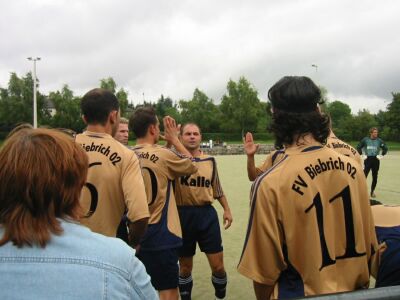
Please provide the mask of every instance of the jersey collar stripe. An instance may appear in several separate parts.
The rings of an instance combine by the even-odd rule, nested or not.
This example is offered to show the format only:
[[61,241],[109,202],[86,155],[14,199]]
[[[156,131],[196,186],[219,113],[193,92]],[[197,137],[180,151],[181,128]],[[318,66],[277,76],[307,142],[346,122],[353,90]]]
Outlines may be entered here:
[[253,184],[254,188],[252,187],[251,205],[249,221],[246,236],[245,241],[239,263],[239,265],[241,261],[248,242],[252,226],[252,222],[253,220],[256,201],[256,197],[258,188],[262,180],[278,166],[288,157],[288,155],[284,155],[286,156],[274,166],[260,176],[256,180]]
[[313,151],[319,149],[323,148],[322,147],[322,146],[317,145],[319,146],[314,146],[308,147],[302,150],[301,152],[306,152]]

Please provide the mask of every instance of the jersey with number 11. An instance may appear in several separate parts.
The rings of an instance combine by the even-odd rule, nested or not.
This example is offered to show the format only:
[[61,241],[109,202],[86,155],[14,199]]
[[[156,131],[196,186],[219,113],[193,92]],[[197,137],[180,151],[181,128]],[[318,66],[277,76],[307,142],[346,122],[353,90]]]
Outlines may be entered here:
[[275,296],[282,298],[293,296],[304,296],[353,290],[369,286],[369,271],[368,264],[377,244],[371,212],[366,182],[361,166],[354,160],[319,144],[286,149],[284,157],[255,181],[252,188],[252,201],[250,220],[242,256],[238,268],[241,273],[257,282],[269,285],[276,285]]

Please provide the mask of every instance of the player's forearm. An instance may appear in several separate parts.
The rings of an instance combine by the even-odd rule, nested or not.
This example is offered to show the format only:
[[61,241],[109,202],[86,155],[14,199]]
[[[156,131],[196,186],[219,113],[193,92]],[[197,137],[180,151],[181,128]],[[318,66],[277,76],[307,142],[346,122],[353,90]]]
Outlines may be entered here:
[[361,155],[362,155],[362,150],[364,147],[365,146],[364,139],[359,142],[359,143],[356,147],[357,152]]
[[168,141],[175,147],[176,151],[185,156],[190,157],[188,158],[192,157],[192,155],[183,145],[179,140],[178,138]]
[[248,177],[250,181],[254,181],[256,179],[257,175],[257,171],[256,171],[254,155],[248,155],[247,158],[247,169]]
[[225,211],[230,211],[230,208],[226,197],[224,196],[221,197],[217,199],[224,210]]
[[129,240],[130,246],[134,247],[135,248],[140,242],[140,241],[146,232],[149,218],[144,218],[128,224],[129,228]]
[[261,300],[270,299],[270,297],[273,291],[273,286],[270,286],[253,281],[253,285],[255,294],[257,300]]
[[386,155],[388,151],[388,147],[385,145],[383,145],[382,148],[382,155]]

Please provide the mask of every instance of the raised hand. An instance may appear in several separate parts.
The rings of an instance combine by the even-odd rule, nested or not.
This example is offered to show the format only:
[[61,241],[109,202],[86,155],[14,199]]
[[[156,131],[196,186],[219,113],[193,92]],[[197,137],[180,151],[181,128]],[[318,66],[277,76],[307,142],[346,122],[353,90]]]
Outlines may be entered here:
[[249,132],[247,132],[245,137],[243,137],[243,141],[245,153],[249,156],[250,156],[254,155],[257,151],[259,147],[259,144],[254,144],[254,142],[252,134]]
[[166,116],[163,118],[164,130],[164,134],[162,137],[164,140],[171,144],[174,144],[179,137],[180,127],[180,125],[177,125],[175,120],[171,117],[170,116]]

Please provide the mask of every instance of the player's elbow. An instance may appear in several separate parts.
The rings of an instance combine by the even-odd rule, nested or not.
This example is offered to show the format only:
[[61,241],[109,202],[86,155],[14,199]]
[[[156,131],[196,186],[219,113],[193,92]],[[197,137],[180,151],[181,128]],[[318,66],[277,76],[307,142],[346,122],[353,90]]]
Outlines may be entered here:
[[140,241],[146,232],[148,224],[149,218],[147,217],[129,223],[129,236],[130,244],[135,247],[140,243]]
[[254,181],[257,177],[257,175],[252,173],[248,173],[248,178],[250,181]]

